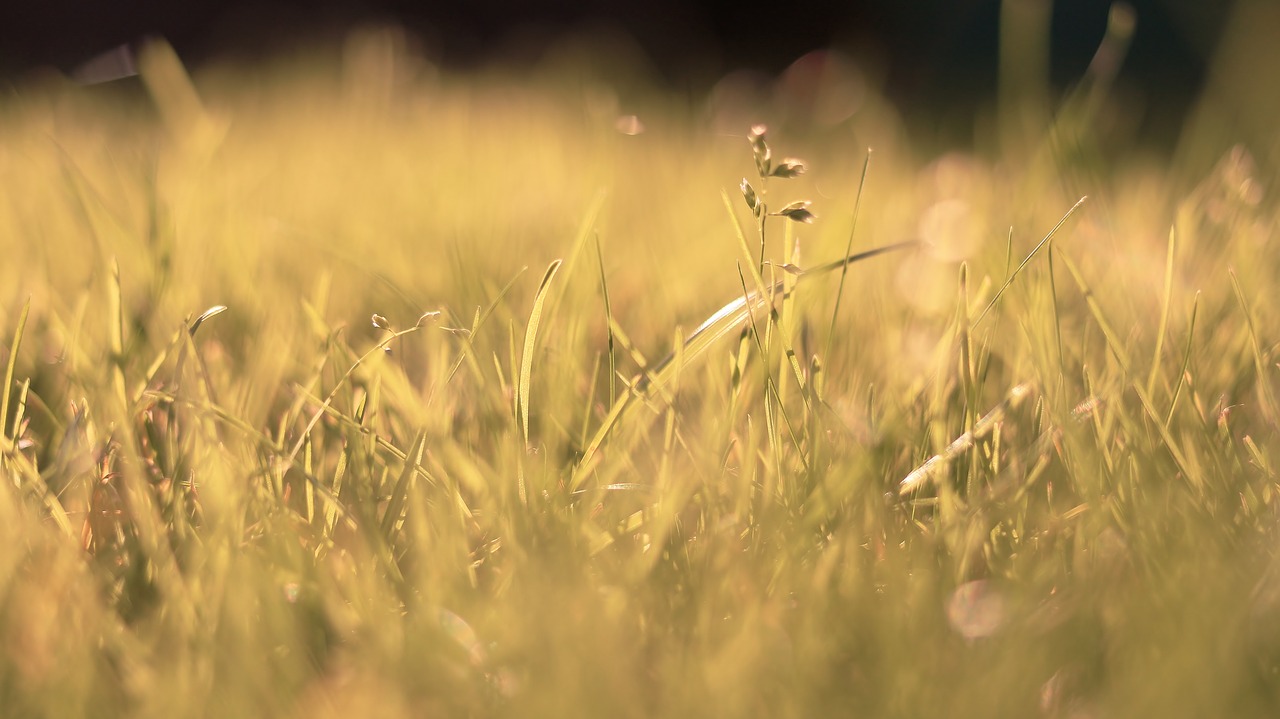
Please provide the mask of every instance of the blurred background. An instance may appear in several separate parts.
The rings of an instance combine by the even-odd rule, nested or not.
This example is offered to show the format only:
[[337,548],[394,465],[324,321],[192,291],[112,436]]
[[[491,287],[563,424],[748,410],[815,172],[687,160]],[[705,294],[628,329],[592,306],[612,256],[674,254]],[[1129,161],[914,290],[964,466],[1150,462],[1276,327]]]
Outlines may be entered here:
[[[776,76],[809,51],[829,48],[852,60],[903,113],[913,134],[926,143],[959,144],[971,138],[973,117],[998,93],[1001,27],[1039,43],[1048,32],[1047,70],[1052,89],[1063,90],[1082,78],[1104,36],[1112,4],[1106,0],[914,0],[910,2],[821,0],[758,12],[729,0],[624,2],[620,0],[473,0],[466,2],[413,2],[409,0],[347,0],[244,2],[137,0],[130,2],[90,2],[83,0],[22,0],[0,3],[0,77],[7,85],[48,68],[97,80],[109,79],[111,51],[155,35],[169,40],[188,67],[230,58],[253,62],[340,41],[351,29],[372,24],[402,26],[428,60],[446,70],[465,70],[494,63],[528,63],[571,38],[622,49],[650,82],[700,98],[731,72]],[[1171,148],[1210,72],[1211,63],[1237,6],[1250,0],[1136,0],[1128,5],[1138,21],[1116,85],[1138,124],[1134,137],[1156,150]]]

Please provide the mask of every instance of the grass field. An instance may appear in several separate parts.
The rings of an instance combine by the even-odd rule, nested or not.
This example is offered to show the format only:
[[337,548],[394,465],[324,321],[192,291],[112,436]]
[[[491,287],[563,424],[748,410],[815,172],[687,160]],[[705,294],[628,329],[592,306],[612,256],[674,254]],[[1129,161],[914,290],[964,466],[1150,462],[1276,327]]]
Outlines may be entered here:
[[[0,360],[7,356],[0,430],[0,712],[7,716],[911,716],[992,717],[1274,716],[1280,709],[1280,527],[1276,206],[1259,148],[1203,142],[1200,164],[1119,153],[1104,78],[1091,76],[1037,127],[1034,112],[991,120],[989,148],[931,156],[911,147],[898,115],[870,86],[826,85],[750,107],[726,93],[708,100],[672,96],[572,54],[520,72],[439,73],[384,35],[356,36],[343,51],[254,70],[223,64],[188,74],[163,44],[143,53],[141,80],[87,88],[50,77],[10,89],[0,102]],[[839,258],[904,241],[910,244],[848,265]]]

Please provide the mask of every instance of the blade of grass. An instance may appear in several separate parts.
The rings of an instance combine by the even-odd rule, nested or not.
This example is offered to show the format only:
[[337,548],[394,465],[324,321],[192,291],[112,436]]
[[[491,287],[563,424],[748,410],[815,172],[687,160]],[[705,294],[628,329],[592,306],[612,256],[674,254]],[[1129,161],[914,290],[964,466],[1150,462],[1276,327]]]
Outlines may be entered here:
[[1245,317],[1250,341],[1250,347],[1255,365],[1261,405],[1269,421],[1274,425],[1279,415],[1277,410],[1275,396],[1272,390],[1267,364],[1262,355],[1262,350],[1259,342],[1253,313],[1234,269],[1228,269],[1235,296]]
[[[17,398],[17,402],[14,410],[12,422],[12,435],[7,438],[16,448],[19,435],[22,430],[26,412],[31,380],[28,378],[22,381],[18,389]],[[4,436],[2,431],[0,436]]]
[[[685,339],[682,349],[686,365],[699,358],[720,338],[743,327],[754,311],[764,303],[770,295],[756,290],[734,299],[711,315]],[[614,404],[586,448],[570,483],[571,489],[577,489],[585,479],[596,453],[630,403],[632,395],[645,395],[655,388],[661,388],[669,381],[676,354],[673,350],[635,383],[630,392],[622,394]],[[783,270],[797,275],[802,279],[821,276],[856,262],[917,245],[916,241],[903,241],[847,256],[845,258],[804,270],[784,265]],[[754,266],[748,263],[747,268],[755,275]],[[780,280],[774,290],[782,289]]]
[[[849,257],[852,253],[853,242],[860,211],[860,207],[872,153],[872,149],[868,147],[866,153],[857,191],[853,210],[850,230],[846,245],[845,256]],[[848,263],[844,263],[842,267],[826,343],[824,351],[824,357],[830,357],[831,349],[843,296],[848,270]]]
[[1193,343],[1200,294],[1198,290],[1194,296],[1182,361],[1175,386],[1171,396],[1169,409],[1164,422],[1166,429],[1170,426],[1175,411],[1185,384]]
[[339,392],[359,367],[370,358],[381,352],[393,342],[399,338],[422,329],[419,324],[409,328],[390,333],[357,359],[338,381],[313,414],[288,455],[284,459],[282,465],[286,467],[294,466],[307,436],[329,408]]
[[[655,489],[661,496],[669,491],[668,482],[672,451],[674,446],[677,417],[676,405],[673,400],[667,407],[663,437],[663,444],[655,484]],[[673,383],[672,393],[673,399],[679,387],[679,370],[682,364],[681,358],[677,358],[675,365],[677,371]],[[673,344],[678,347],[682,345],[682,341],[680,328],[676,326]]]
[[25,328],[29,315],[31,301],[29,297],[23,305],[10,347],[3,383],[0,388],[4,395],[0,399],[0,435],[12,441],[16,440],[17,427],[15,422],[14,432],[11,437],[7,427],[11,397],[14,388],[13,382],[17,358]]
[[1146,389],[1149,395],[1154,394],[1155,385],[1159,375],[1160,364],[1169,317],[1172,291],[1175,250],[1175,229],[1171,227],[1169,233],[1164,278],[1164,289],[1162,299],[1161,312],[1156,335],[1151,367],[1148,374]]
[[[710,316],[686,338],[684,347],[688,361],[692,361],[720,338],[744,325],[747,319],[776,293],[783,290],[783,281],[779,280],[767,290],[763,288],[736,298],[722,307]],[[847,256],[845,258],[807,269],[800,269],[788,264],[779,267],[784,271],[798,276],[800,280],[824,275],[853,263],[891,252],[915,246],[916,241],[903,241]],[[673,358],[673,354],[669,354],[653,366],[653,381],[661,383],[664,374]],[[650,382],[647,378],[638,382],[638,389],[645,392]],[[747,265],[748,270],[754,270],[754,265]]]
[[609,368],[609,395],[610,407],[616,402],[616,357],[613,327],[614,323],[603,260],[602,249],[598,233],[595,237],[598,263],[597,263],[606,319],[607,339],[607,349]]
[[[774,447],[775,463],[781,477],[781,456],[780,449],[776,441],[776,415],[781,417],[806,472],[810,469],[809,463],[802,450],[802,445],[786,412],[772,374],[765,365],[763,375],[765,379],[766,400],[765,411],[771,443]],[[756,342],[757,349],[762,357],[768,357],[767,346],[763,344],[753,315],[749,312],[746,319],[749,325],[749,332]],[[748,293],[744,276],[739,263],[738,271],[744,296]],[[775,283],[775,289],[781,286],[781,282]],[[772,405],[767,401],[771,397],[773,401]]]
[[747,262],[757,294],[763,295],[765,284],[761,273],[763,266],[762,257],[760,267],[755,266],[756,260],[748,244],[745,229],[741,223],[728,192],[722,189],[721,195],[724,206],[734,225],[736,239],[738,240],[740,251]]
[[518,491],[522,504],[527,502],[527,493],[523,473],[523,451],[527,451],[529,443],[529,419],[532,367],[537,335],[545,303],[551,283],[562,264],[562,260],[558,259],[552,262],[547,269],[536,293],[534,303],[527,326],[521,355],[520,370],[517,389],[520,421],[523,435],[524,445],[519,466]]
[[394,532],[396,525],[402,518],[415,471],[421,464],[427,433],[423,428],[418,433],[406,456],[403,469],[395,484],[381,522],[382,535],[390,542],[394,540]]
[[566,277],[571,277],[580,256],[583,252],[589,239],[595,236],[598,249],[598,233],[594,232],[600,214],[608,195],[607,191],[603,188],[598,190],[587,210],[580,224],[569,254],[563,262]]
[[[1112,443],[1107,439],[1114,436],[1109,426],[1104,427],[1102,407],[1101,406],[1088,414],[1088,423],[1093,432],[1095,445],[1102,459],[1107,478],[1113,477],[1115,470],[1115,461],[1112,451]],[[1086,365],[1081,367],[1082,383],[1087,397],[1098,397],[1097,390],[1088,366]]]
[[1191,466],[1163,420],[1155,410],[1154,406],[1142,383],[1134,379],[1132,372],[1132,366],[1119,338],[1104,314],[1100,305],[1079,270],[1069,256],[1064,254],[1063,261],[1084,297],[1089,308],[1103,334],[1106,343],[1120,365],[1127,379],[1137,395],[1146,413],[1156,427],[1165,447],[1192,488],[1198,491],[1204,487],[1204,478]]
[[[527,270],[527,266],[521,268],[498,293],[482,312],[477,308],[470,331],[455,333],[463,335],[464,339],[463,351],[451,366],[445,380],[445,384],[450,383],[466,358],[470,357],[473,364],[478,368],[479,364],[474,355],[474,338],[479,329],[487,321],[503,298],[508,294],[519,278]],[[429,400],[434,398],[434,393]]]
[[1063,349],[1061,325],[1061,314],[1056,287],[1056,281],[1054,263],[1054,249],[1051,244],[1047,250],[1046,256],[1048,271],[1048,278],[1054,316],[1054,334],[1059,366],[1060,379],[1065,372],[1065,357]]
[[899,484],[899,495],[906,495],[920,488],[930,481],[953,460],[962,453],[973,447],[976,441],[991,433],[1004,418],[1008,410],[1016,407],[1033,391],[1034,385],[1030,382],[1017,385],[1009,390],[1004,400],[990,410],[974,425],[972,430],[963,433],[949,444],[942,452],[933,456],[907,475]]
[[[769,392],[773,387],[773,379],[768,366],[769,355],[767,337],[763,341],[755,322],[754,314],[748,312],[746,316],[747,326],[745,330],[753,340],[762,360],[761,364],[765,395],[764,400],[764,412],[767,436],[775,471],[765,476],[773,482],[767,481],[762,492],[768,500],[772,501],[776,487],[775,483],[782,475],[782,465],[780,441],[778,436],[776,410],[781,403],[776,398],[776,393]],[[750,297],[740,262],[738,271],[744,298]]]
[[[797,317],[796,298],[796,285],[799,279],[797,275],[787,273],[783,278],[781,313],[777,310],[776,305],[772,305],[771,317],[778,330],[778,335],[781,340],[785,363],[789,364],[807,410],[809,403],[809,395],[806,379],[795,349]],[[797,265],[800,261],[799,240],[795,239],[792,245],[791,265]],[[785,372],[781,372],[778,381],[781,395],[785,396],[786,385],[783,381]],[[787,237],[791,239],[794,223],[787,223]]]
[[1067,221],[1086,201],[1087,197],[1081,197],[1031,251],[1008,277],[984,309],[974,321],[973,326],[980,324],[987,314],[996,304],[1018,276],[1046,244],[1048,244]]
[[124,375],[124,322],[120,271],[118,261],[112,259],[108,282],[108,320],[109,348],[111,353],[110,368],[112,386],[121,411],[126,411],[129,406]]

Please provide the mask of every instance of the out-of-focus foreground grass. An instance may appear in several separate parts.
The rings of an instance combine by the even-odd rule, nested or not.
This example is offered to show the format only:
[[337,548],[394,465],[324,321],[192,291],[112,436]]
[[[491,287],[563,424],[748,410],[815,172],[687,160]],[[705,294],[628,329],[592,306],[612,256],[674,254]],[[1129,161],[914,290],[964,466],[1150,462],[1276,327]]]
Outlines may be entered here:
[[[82,88],[52,79],[10,89],[0,103],[0,316],[8,358],[0,451],[0,705],[9,716],[924,716],[1272,716],[1280,707],[1280,569],[1277,560],[1277,220],[1268,147],[1222,143],[1245,114],[1226,101],[1235,72],[1226,60],[1175,162],[1116,157],[1124,126],[1109,101],[1106,67],[1094,68],[1056,115],[1005,109],[986,152],[913,156],[894,112],[856,70],[826,55],[797,66],[772,102],[751,106],[732,82],[707,101],[672,97],[572,52],[517,74],[440,75],[385,34],[355,36],[342,53],[263,69],[208,67],[191,81],[164,45],[145,51],[138,87]],[[772,305],[709,346],[694,342],[659,366],[716,309],[774,279],[785,284]],[[805,158],[805,175],[760,183],[746,132],[763,120],[774,155]],[[746,176],[772,209],[811,199],[813,225],[768,217],[762,267],[757,222],[736,188]],[[923,244],[819,276],[786,272],[910,238]],[[867,145],[877,151],[859,204],[859,179]],[[1041,241],[1083,194],[1090,195],[1046,244]]]

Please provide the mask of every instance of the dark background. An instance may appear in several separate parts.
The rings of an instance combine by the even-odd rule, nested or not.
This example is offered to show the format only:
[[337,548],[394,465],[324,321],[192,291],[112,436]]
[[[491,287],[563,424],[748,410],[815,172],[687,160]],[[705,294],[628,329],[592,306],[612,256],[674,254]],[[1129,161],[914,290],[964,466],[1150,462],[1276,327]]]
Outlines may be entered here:
[[[263,57],[298,44],[340,38],[347,29],[369,22],[398,23],[420,38],[429,57],[446,68],[464,68],[487,60],[517,39],[525,46],[549,43],[566,32],[604,26],[624,31],[645,49],[662,80],[679,90],[701,91],[729,70],[746,69],[775,73],[809,50],[834,47],[877,67],[890,98],[908,113],[963,114],[989,101],[995,93],[1000,0],[827,0],[778,6],[761,13],[735,2],[564,0],[461,0],[413,2],[408,0],[220,2],[209,0],[140,0],[118,2],[71,0],[3,0],[0,4],[0,78],[11,82],[41,66],[68,71],[106,49],[150,36],[166,37],[190,66],[219,56]],[[1135,0],[1137,30],[1120,81],[1142,90],[1146,115],[1176,122],[1196,96],[1233,1]],[[1060,89],[1081,76],[1102,38],[1110,5],[1106,0],[1058,0],[1053,6],[1052,79]]]

